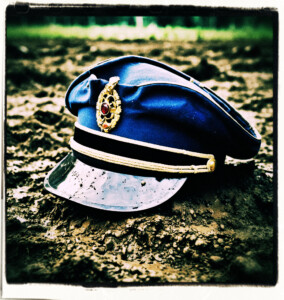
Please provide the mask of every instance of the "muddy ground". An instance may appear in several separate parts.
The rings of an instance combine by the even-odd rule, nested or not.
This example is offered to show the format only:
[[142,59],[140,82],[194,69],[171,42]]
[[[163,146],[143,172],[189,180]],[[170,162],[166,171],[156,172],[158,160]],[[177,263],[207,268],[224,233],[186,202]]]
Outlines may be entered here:
[[[181,283],[274,284],[277,276],[276,251],[276,233],[273,227],[276,212],[273,167],[273,53],[271,42],[164,42],[139,40],[119,42],[79,40],[39,40],[17,40],[7,42],[6,166],[6,275],[9,283],[39,282],[58,283],[68,283],[93,286]],[[227,158],[225,167],[215,174],[191,176],[182,189],[170,200],[157,208],[137,213],[111,213],[88,208],[50,194],[43,188],[43,181],[48,171],[70,151],[69,140],[73,133],[75,119],[64,106],[64,94],[72,80],[95,63],[110,58],[127,54],[133,54],[147,56],[169,64],[203,82],[229,101],[256,127],[262,136],[261,150],[254,160],[242,162]]]

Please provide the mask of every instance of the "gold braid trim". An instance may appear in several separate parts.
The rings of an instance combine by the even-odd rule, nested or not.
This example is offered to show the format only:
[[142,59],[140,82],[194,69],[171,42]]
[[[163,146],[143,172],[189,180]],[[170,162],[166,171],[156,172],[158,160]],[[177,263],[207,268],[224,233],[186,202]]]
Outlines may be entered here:
[[208,156],[208,161],[206,165],[194,165],[186,166],[174,165],[170,165],[152,162],[135,159],[117,155],[108,153],[84,146],[78,143],[72,138],[71,139],[70,143],[72,149],[80,153],[89,157],[104,161],[110,163],[112,163],[124,166],[159,172],[174,173],[184,174],[195,173],[200,173],[213,172],[215,168],[215,160],[213,155]]
[[76,121],[74,126],[82,130],[91,134],[103,137],[107,139],[114,140],[122,142],[154,149],[173,153],[191,156],[194,157],[208,159],[214,159],[214,155],[189,151],[187,150],[170,147],[144,142],[123,137],[106,133],[92,129],[80,124]]

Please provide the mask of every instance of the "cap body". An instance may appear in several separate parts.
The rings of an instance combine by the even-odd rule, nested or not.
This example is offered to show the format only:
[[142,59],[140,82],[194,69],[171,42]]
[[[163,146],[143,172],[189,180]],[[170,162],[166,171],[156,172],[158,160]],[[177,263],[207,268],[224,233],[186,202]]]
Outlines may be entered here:
[[[221,164],[226,155],[241,159],[248,159],[257,154],[261,142],[259,133],[226,101],[191,77],[164,64],[148,58],[133,56],[126,56],[100,63],[74,80],[66,94],[66,105],[70,112],[78,117],[71,145],[73,152],[72,158],[66,158],[49,175],[46,180],[47,189],[63,197],[67,194],[66,184],[74,172],[79,176],[71,185],[79,187],[76,193],[65,197],[89,206],[111,210],[126,211],[139,210],[155,206],[165,201],[178,191],[190,173],[211,172],[215,170],[215,161]],[[76,184],[86,176],[93,176],[91,181],[97,182],[95,190],[99,190],[98,185],[105,187],[99,193],[85,193],[90,188]],[[100,172],[108,172],[104,185],[100,184],[98,178]],[[127,182],[133,184],[132,193],[124,186],[119,182]],[[55,184],[53,172],[60,178],[60,185]],[[89,170],[99,170],[96,176]],[[80,192],[85,200],[78,198]],[[133,198],[142,200],[137,204]],[[102,197],[103,192],[109,197]],[[111,199],[116,199],[114,206]],[[90,171],[83,172],[84,167]]]

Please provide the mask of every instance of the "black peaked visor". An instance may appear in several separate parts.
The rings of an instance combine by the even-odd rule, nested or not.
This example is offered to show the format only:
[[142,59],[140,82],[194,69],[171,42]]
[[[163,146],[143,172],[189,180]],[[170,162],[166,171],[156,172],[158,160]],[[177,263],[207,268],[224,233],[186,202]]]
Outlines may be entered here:
[[84,163],[75,157],[73,153],[69,153],[45,178],[45,188],[51,192],[57,195],[80,204],[98,209],[121,212],[130,212],[142,210],[154,207],[166,201],[174,195],[182,186],[187,178],[166,178],[162,179],[154,177],[147,177],[124,174],[99,169]]

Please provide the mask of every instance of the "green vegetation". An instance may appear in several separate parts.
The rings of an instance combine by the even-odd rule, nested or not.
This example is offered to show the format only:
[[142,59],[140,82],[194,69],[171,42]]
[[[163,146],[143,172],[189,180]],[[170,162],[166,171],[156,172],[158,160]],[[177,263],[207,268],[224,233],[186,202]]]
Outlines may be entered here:
[[239,39],[242,40],[246,39],[255,40],[271,40],[273,36],[273,32],[270,28],[264,27],[254,28],[250,26],[245,26],[241,28],[232,28],[222,29],[195,27],[196,28],[174,27],[168,26],[163,28],[152,24],[143,28],[132,26],[123,25],[101,26],[86,26],[42,25],[11,25],[7,26],[7,39],[44,38],[86,38],[96,40],[134,40],[138,39],[163,40],[182,40],[186,41],[219,40],[226,41]]

